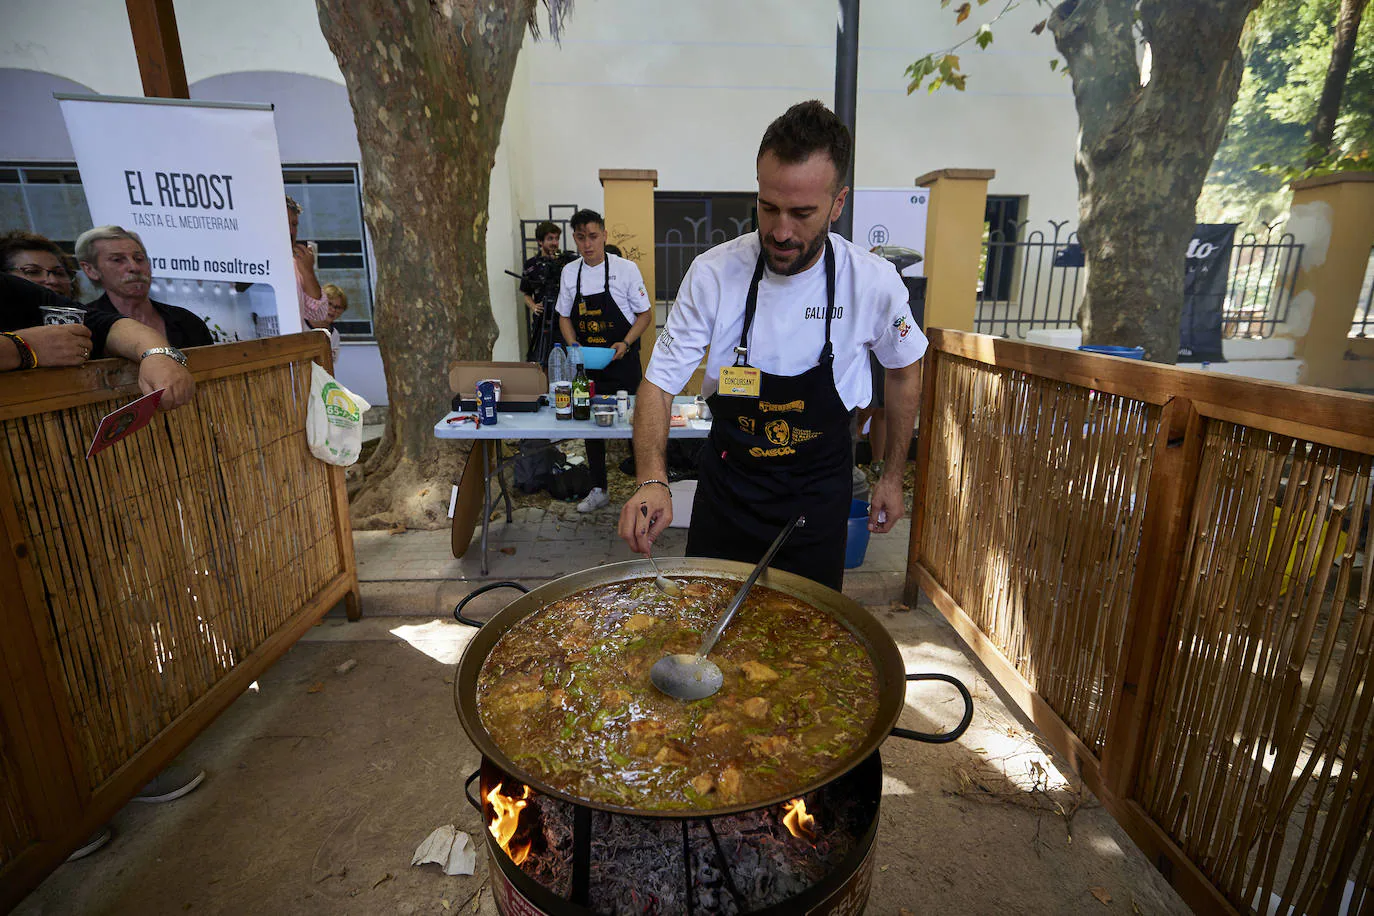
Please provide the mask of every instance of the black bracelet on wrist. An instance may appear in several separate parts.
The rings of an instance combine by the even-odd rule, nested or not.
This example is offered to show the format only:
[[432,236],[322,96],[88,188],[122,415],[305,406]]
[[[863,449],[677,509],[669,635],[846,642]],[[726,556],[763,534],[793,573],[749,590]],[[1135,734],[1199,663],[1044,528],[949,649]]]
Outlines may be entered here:
[[657,484],[663,486],[671,491],[671,489],[668,483],[662,480],[654,479],[649,479],[639,483],[636,492],[646,486],[652,484]]

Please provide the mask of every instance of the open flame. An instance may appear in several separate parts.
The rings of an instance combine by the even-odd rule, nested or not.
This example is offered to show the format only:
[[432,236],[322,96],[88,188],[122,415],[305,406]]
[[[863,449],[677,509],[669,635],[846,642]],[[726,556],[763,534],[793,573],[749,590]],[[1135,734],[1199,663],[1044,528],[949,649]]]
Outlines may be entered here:
[[813,842],[817,839],[817,833],[815,829],[815,818],[807,812],[805,801],[799,798],[785,803],[783,823],[794,837]]
[[518,797],[507,796],[500,793],[503,783],[499,783],[487,792],[486,801],[493,806],[495,816],[488,828],[492,835],[511,858],[514,864],[519,865],[523,863],[530,853],[531,843],[527,842],[512,848],[509,844],[516,831],[521,811],[527,806],[531,793],[528,786],[523,787],[523,794]]

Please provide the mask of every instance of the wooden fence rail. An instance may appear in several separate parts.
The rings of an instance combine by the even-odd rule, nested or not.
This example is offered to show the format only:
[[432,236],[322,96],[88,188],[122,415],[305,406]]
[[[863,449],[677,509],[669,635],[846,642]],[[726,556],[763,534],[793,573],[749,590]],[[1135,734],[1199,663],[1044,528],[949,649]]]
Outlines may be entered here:
[[305,422],[312,361],[330,365],[325,335],[308,334],[191,350],[189,363],[199,385],[193,404],[159,416],[145,429],[86,461],[85,450],[102,416],[138,393],[130,364],[111,359],[68,370],[41,370],[0,377],[0,706],[0,911],[7,911],[175,756],[328,609],[344,599],[351,619],[361,613],[343,471],[313,459],[305,443]]
[[1374,398],[1256,381],[935,329],[926,363],[907,591],[924,590],[999,681],[1197,911],[1304,914],[1374,913],[1374,628],[1368,534],[1374,477]]

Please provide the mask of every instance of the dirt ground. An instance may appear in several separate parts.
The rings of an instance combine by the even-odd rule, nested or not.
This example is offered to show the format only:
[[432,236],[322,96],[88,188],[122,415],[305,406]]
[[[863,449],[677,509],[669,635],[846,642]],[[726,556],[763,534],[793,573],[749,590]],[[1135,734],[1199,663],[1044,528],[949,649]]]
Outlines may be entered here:
[[[276,664],[182,755],[181,761],[205,767],[210,776],[196,792],[169,805],[129,805],[114,818],[115,838],[108,848],[58,870],[16,910],[21,914],[495,914],[482,857],[475,876],[447,877],[434,865],[411,867],[413,850],[435,827],[451,823],[477,837],[481,825],[463,795],[463,780],[477,767],[478,756],[460,729],[452,699],[453,665],[472,631],[439,618],[373,616],[353,625],[332,614]],[[925,607],[879,610],[913,671],[943,671],[961,676],[975,691],[974,727],[957,743],[937,746],[890,738],[883,746],[884,794],[869,914],[1030,914],[1187,913],[1187,909],[1091,796],[1065,781],[1024,722],[1001,702],[937,612]],[[928,731],[956,722],[960,701],[946,686],[911,687],[901,725]],[[489,613],[505,601],[497,592],[485,606]],[[337,667],[351,659],[357,665],[340,674]]]

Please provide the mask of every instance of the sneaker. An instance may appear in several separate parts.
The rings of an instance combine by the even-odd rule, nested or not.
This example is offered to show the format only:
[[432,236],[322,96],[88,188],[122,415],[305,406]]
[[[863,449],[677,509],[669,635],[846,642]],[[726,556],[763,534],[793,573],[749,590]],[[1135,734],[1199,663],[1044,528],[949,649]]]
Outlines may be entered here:
[[204,780],[206,773],[202,770],[195,770],[185,767],[173,765],[166,768],[147,784],[133,800],[146,803],[164,803],[180,798],[195,789]]
[[96,833],[92,834],[84,844],[68,856],[66,861],[71,862],[85,857],[93,853],[108,843],[112,837],[112,833],[108,825],[100,828]]
[[588,496],[577,505],[577,511],[580,513],[589,513],[610,504],[608,494],[600,487],[592,489]]

